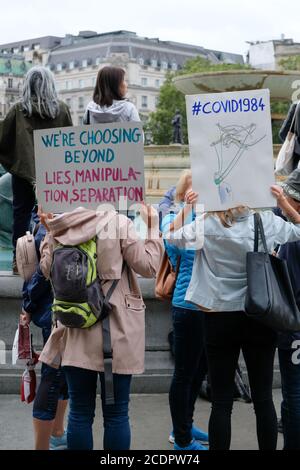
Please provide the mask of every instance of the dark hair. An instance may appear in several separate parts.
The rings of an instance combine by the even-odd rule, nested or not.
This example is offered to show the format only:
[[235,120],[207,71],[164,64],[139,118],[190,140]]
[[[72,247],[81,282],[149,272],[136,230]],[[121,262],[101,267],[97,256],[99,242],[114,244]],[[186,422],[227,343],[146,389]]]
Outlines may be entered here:
[[97,104],[101,106],[107,105],[111,107],[113,100],[121,100],[125,98],[120,94],[120,87],[124,79],[125,72],[122,68],[109,66],[106,66],[99,70],[93,95],[93,101]]

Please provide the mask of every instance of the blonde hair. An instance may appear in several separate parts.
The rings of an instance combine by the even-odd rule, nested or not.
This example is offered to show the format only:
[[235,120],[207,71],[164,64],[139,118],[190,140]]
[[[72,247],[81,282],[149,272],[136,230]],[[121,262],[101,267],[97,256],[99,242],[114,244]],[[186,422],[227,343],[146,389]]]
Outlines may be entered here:
[[176,192],[175,199],[177,202],[182,201],[184,201],[187,188],[187,179],[188,177],[192,177],[192,173],[190,169],[186,169],[182,171],[177,184],[176,187]]
[[224,227],[229,228],[235,223],[236,219],[236,215],[238,215],[249,209],[247,206],[238,206],[238,207],[227,209],[229,210],[221,211],[216,211],[208,212],[207,215],[216,215],[219,217],[220,221]]

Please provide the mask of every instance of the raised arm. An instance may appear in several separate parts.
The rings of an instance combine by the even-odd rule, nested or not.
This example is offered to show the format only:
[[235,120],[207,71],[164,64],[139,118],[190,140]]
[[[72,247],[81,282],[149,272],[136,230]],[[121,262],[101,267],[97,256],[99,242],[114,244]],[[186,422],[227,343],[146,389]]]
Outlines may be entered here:
[[155,277],[160,264],[161,259],[163,252],[163,243],[162,238],[159,233],[158,220],[158,214],[152,207],[147,226],[148,224],[148,232],[146,240],[141,240],[138,236],[132,222],[124,216],[120,216],[121,228],[121,250],[124,259],[131,268],[138,274],[149,279]]

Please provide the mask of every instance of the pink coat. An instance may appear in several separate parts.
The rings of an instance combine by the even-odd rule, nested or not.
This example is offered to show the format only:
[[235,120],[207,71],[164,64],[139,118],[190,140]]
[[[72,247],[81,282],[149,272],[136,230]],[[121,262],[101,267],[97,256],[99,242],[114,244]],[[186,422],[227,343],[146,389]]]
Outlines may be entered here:
[[[103,213],[80,208],[73,211],[56,217],[52,220],[47,220],[50,230],[41,246],[41,268],[45,276],[49,277],[52,259],[52,250],[56,242],[71,245],[76,245],[90,239],[98,234],[97,246],[98,256],[97,265],[99,276],[102,280],[103,291],[106,293],[113,279],[121,279],[111,297],[110,302],[113,307],[110,316],[110,323],[113,353],[113,372],[120,374],[138,374],[144,372],[145,336],[145,307],[136,274],[149,278],[155,277],[159,266],[163,250],[162,240],[159,235],[149,238],[144,241],[138,238],[133,224],[128,218],[113,211]],[[40,357],[41,361],[55,367],[61,365],[78,367],[98,371],[103,371],[102,334],[101,322],[87,329],[73,329],[67,328],[58,323],[58,326],[53,328],[51,335],[44,348]],[[117,236],[112,239],[104,236],[108,226],[118,224]],[[126,263],[126,268],[122,271],[123,259]]]

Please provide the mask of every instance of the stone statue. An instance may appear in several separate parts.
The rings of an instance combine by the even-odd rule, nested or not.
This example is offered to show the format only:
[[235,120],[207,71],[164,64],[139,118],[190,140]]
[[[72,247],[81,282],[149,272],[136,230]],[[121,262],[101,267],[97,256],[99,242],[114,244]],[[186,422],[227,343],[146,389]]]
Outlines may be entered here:
[[174,116],[172,120],[173,130],[173,143],[180,144],[184,143],[183,142],[182,135],[182,116],[179,110],[177,108]]

